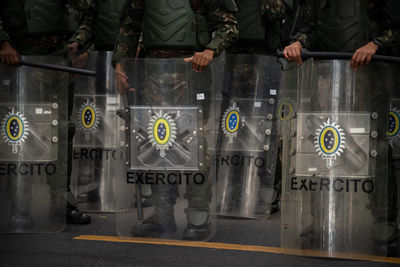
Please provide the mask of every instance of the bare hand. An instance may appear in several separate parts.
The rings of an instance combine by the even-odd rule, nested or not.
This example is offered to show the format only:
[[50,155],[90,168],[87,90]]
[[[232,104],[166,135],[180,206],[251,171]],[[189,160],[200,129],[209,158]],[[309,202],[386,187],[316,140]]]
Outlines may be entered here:
[[283,50],[284,56],[287,60],[295,62],[298,65],[302,65],[303,63],[301,56],[302,46],[302,45],[298,40],[290,45],[285,47],[284,52]]
[[197,52],[191,57],[183,59],[187,62],[192,62],[192,67],[195,72],[202,72],[204,68],[208,66],[210,62],[214,59],[214,51],[209,49],[207,49],[202,52]]
[[86,66],[88,58],[89,58],[89,53],[87,52],[85,52],[81,54],[73,57],[71,57],[71,63],[73,67],[78,68],[84,68]]
[[20,59],[20,55],[16,49],[14,49],[8,41],[4,41],[1,46],[0,51],[0,55],[1,61],[3,64],[7,64],[13,66],[19,66]]
[[372,58],[376,53],[379,47],[375,44],[373,42],[369,42],[369,43],[356,50],[351,60],[351,69],[352,67],[355,72],[358,68],[361,68],[368,64],[369,64],[372,59]]
[[69,54],[70,55],[74,55],[78,52],[79,44],[77,42],[73,42],[73,43],[67,45],[67,50]]
[[128,82],[128,78],[121,64],[116,64],[115,68],[116,78],[117,88],[120,95],[122,96],[128,91],[135,91],[135,89],[131,87],[129,83]]

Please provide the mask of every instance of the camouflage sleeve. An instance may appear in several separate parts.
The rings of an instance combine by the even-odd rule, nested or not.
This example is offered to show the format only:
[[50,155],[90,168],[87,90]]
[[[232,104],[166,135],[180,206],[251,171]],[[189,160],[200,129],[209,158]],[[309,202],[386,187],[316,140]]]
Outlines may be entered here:
[[281,19],[285,16],[286,10],[286,6],[283,0],[260,0],[259,2],[261,13],[263,17],[266,21],[273,21]]
[[227,48],[233,45],[237,39],[239,34],[237,26],[237,20],[233,13],[228,11],[224,8],[220,6],[216,8],[207,8],[207,3],[205,6],[207,10],[207,16],[211,23],[214,33],[213,38],[206,48],[213,50],[216,57],[220,54]]
[[316,6],[315,1],[317,0],[306,0],[301,7],[301,11],[302,17],[299,24],[298,28],[298,32],[294,34],[291,38],[291,42],[299,41],[302,44],[303,48],[311,49],[310,48],[311,46],[312,34],[316,19],[315,16],[315,8]]
[[80,24],[78,29],[70,40],[70,42],[77,42],[80,46],[80,50],[85,49],[87,49],[92,45],[93,41],[93,34],[95,26],[95,22],[97,13],[97,7],[95,3],[91,2],[88,7],[86,11],[87,12],[83,12],[83,17]]
[[380,26],[381,24],[380,30],[381,34],[376,38],[372,41],[380,47],[382,47],[385,52],[393,52],[397,54],[400,52],[400,24],[397,20],[395,21],[388,13],[386,7],[382,7],[381,19],[376,19],[380,21]]
[[134,58],[139,41],[140,36],[141,32],[143,15],[144,9],[144,0],[133,0],[131,4],[124,10],[122,12],[120,31],[117,37],[113,57],[113,65],[119,62],[125,58]]
[[9,35],[5,29],[4,24],[4,23],[1,17],[0,18],[0,42],[9,41],[11,40]]

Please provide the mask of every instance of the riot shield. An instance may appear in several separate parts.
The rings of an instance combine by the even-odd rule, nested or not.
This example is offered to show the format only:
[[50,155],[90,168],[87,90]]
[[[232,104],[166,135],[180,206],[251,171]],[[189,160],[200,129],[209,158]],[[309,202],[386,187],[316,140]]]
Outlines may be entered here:
[[[67,173],[68,95],[68,75],[64,73],[27,67],[16,68],[0,64],[0,113],[1,119],[0,160],[0,232],[7,233],[13,233],[17,232],[30,233],[58,232],[64,229],[66,221],[66,204],[65,200]],[[62,65],[66,63],[62,58],[48,57],[36,57],[32,56],[22,58],[37,62]]]
[[388,187],[388,144],[385,135],[388,125],[389,95],[394,78],[391,65],[384,63],[374,63],[356,72],[351,69],[348,61],[315,61],[308,60],[298,72],[298,85],[293,115],[284,122],[283,133],[284,138],[283,149],[283,190],[281,228],[281,242],[284,253],[328,257],[364,259],[385,256],[387,242],[390,238],[389,210],[387,193]]
[[217,211],[219,215],[253,218],[266,218],[271,212],[273,202],[278,194],[274,188],[277,158],[277,122],[275,114],[279,84],[281,73],[280,66],[275,57],[263,55],[249,54],[227,54],[226,59],[226,66],[222,94],[217,151]]
[[123,137],[120,133],[126,130],[122,127],[122,119],[117,116],[117,112],[121,107],[120,98],[115,87],[114,71],[111,65],[112,52],[91,52],[74,66],[91,70],[95,69],[98,77],[74,76],[73,81],[74,93],[74,108],[72,117],[77,130],[74,137],[72,179],[71,188],[78,201],[80,209],[90,211],[116,212],[116,204],[115,192],[118,176],[125,175],[122,170],[125,164],[124,149],[125,145]]
[[179,58],[174,59],[148,59],[128,60],[121,63],[133,93],[125,95],[128,104],[122,117],[126,119],[127,157],[127,173],[119,182],[118,205],[120,212],[117,216],[118,235],[125,237],[152,237],[174,239],[199,240],[206,241],[215,235],[215,177],[214,150],[207,145],[215,142],[215,119],[210,112],[215,104],[215,84],[212,78],[213,65],[209,66],[201,73],[192,72],[191,65]]

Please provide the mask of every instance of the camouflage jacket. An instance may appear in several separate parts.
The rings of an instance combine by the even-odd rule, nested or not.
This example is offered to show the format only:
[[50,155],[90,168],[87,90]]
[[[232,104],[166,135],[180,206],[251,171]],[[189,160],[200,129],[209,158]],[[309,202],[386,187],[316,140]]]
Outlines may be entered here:
[[[89,4],[91,0],[65,0],[65,4],[70,6],[76,10],[80,12],[84,12],[89,8]],[[9,32],[13,30],[14,29],[7,29],[7,22],[3,20],[3,19],[0,15],[0,43],[6,41],[12,42]],[[15,1],[17,0],[13,0],[11,1]]]
[[[385,51],[400,52],[400,25],[396,23],[388,16],[386,6],[382,0],[368,0],[367,10],[370,21],[378,26],[378,37],[371,41],[378,43],[383,47]],[[312,46],[312,32],[317,19],[315,9],[316,6],[315,1],[319,0],[307,0],[305,4],[307,11],[303,21],[302,22],[299,31],[292,37],[292,42],[300,41],[305,48],[310,49]]]
[[[214,8],[216,0],[192,0],[195,12],[202,14],[205,14],[213,27],[214,34],[212,39],[213,40],[205,47],[214,51],[216,56],[220,54],[224,50],[232,45],[236,40],[238,36],[237,21],[233,13],[228,11],[224,8],[222,6]],[[144,10],[145,0],[133,0],[132,3],[124,13],[121,22],[120,34],[118,35],[114,52],[113,63],[118,62],[124,58],[133,58],[135,55],[141,32],[142,22]]]
[[284,0],[261,0],[259,1],[260,5],[261,13],[265,21],[273,21],[278,20],[284,18],[284,17],[286,13],[286,6],[284,2]]

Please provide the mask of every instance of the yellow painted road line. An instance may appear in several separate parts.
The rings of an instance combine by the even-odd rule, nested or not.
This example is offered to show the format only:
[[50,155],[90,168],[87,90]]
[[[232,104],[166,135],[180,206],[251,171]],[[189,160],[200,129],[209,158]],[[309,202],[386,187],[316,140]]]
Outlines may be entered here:
[[[258,246],[248,245],[232,244],[209,242],[182,241],[178,240],[143,238],[125,238],[114,236],[83,235],[73,238],[77,240],[102,241],[107,242],[132,243],[138,244],[161,245],[176,246],[187,247],[204,248],[226,250],[232,250],[254,252],[261,252],[279,254],[283,254],[283,250],[278,247]],[[387,257],[378,259],[370,258],[366,258],[360,255],[339,254],[334,256],[337,258],[363,260],[388,263],[395,263],[400,264],[400,258]],[[291,251],[286,251],[293,254],[318,257],[328,256],[322,252],[302,250],[300,251],[293,250]]]

